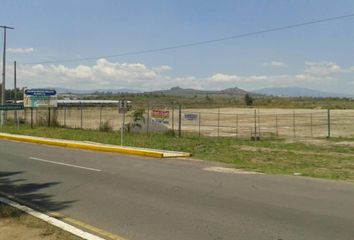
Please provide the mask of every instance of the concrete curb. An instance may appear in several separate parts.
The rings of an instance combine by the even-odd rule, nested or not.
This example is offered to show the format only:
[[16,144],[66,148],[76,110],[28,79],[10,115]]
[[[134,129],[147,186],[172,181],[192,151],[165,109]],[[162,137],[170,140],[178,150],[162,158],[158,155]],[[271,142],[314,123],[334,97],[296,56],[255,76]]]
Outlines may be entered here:
[[11,206],[22,211],[26,213],[50,224],[65,231],[70,233],[83,239],[90,240],[106,240],[102,238],[87,232],[81,230],[73,226],[59,220],[34,210],[30,208],[8,199],[1,197],[0,198],[0,202],[7,205]]
[[153,149],[142,148],[130,147],[102,144],[90,142],[90,143],[86,142],[74,141],[70,140],[54,139],[39,137],[0,133],[0,139],[10,140],[40,144],[71,148],[89,150],[105,152],[109,152],[136,155],[158,158],[186,157],[192,156],[190,153],[180,152],[168,151]]

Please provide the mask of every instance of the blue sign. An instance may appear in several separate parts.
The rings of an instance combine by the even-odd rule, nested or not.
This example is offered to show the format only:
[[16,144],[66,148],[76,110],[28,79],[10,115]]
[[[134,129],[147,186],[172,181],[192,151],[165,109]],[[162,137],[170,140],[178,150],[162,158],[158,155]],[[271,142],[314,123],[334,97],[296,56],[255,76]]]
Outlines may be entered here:
[[14,104],[8,104],[0,105],[0,110],[20,110],[24,109],[24,108],[23,104],[18,104],[12,103]]
[[196,113],[185,113],[184,115],[184,119],[190,121],[194,121],[198,119],[198,114]]
[[25,91],[25,95],[30,96],[56,96],[57,94],[56,90],[52,89],[26,89]]

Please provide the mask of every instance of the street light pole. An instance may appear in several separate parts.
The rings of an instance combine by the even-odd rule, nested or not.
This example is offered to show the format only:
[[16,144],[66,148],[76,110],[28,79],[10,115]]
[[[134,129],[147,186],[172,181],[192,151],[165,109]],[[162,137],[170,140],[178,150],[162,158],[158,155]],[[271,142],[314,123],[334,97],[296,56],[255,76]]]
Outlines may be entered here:
[[[6,33],[7,29],[14,29],[14,28],[6,26],[0,26],[0,28],[3,28],[4,32],[3,49],[3,64],[2,81],[2,92],[1,103],[2,105],[5,104],[5,92],[6,90],[5,85],[6,79],[5,81],[6,71]],[[5,122],[5,111],[2,110],[1,113],[1,126],[3,126]]]

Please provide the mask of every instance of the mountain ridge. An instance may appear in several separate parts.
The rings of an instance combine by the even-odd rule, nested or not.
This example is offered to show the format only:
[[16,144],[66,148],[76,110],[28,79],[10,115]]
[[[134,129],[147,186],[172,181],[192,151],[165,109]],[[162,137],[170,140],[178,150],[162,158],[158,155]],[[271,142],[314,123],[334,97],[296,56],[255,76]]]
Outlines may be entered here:
[[290,87],[277,87],[263,88],[251,91],[254,93],[256,93],[270,96],[287,97],[317,97],[321,98],[334,97],[353,97],[354,95],[345,94],[329,92],[314,89],[299,87],[294,86]]
[[152,91],[151,93],[161,94],[172,95],[182,95],[180,96],[189,95],[225,95],[242,96],[250,92],[247,91],[239,88],[238,87],[228,88],[221,90],[201,90],[189,88],[182,88],[177,86],[166,90],[162,90]]

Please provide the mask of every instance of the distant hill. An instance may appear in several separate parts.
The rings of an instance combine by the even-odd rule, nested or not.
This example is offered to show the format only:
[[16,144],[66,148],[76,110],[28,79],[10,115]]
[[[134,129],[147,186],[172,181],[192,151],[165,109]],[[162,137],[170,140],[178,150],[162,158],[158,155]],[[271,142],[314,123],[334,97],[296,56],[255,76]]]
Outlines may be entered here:
[[151,93],[168,95],[175,96],[183,96],[206,95],[210,95],[239,96],[243,96],[248,93],[248,92],[242,89],[236,87],[232,88],[228,88],[223,90],[200,90],[188,88],[174,87],[170,88],[172,89],[164,90],[152,91]]
[[352,96],[343,94],[335,93],[328,92],[311,89],[298,87],[278,87],[276,88],[264,88],[252,91],[252,92],[260,94],[275,96],[294,97],[318,97],[322,98],[329,97],[354,97]]
[[67,94],[88,95],[96,93],[94,92],[113,93],[113,94],[120,93],[139,93],[140,91],[125,88],[117,89],[106,89],[88,90],[69,89],[63,88],[53,88],[57,90],[58,94]]

